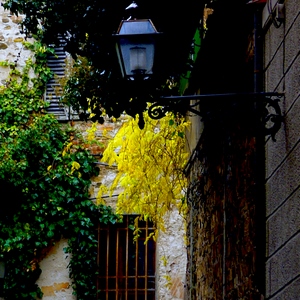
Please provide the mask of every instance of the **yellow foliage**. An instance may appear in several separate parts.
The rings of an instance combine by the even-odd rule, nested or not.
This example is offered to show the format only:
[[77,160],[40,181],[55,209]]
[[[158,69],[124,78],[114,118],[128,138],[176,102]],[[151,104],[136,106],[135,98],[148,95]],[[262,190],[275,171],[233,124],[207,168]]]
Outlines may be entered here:
[[172,279],[170,275],[164,275],[163,277],[166,281],[165,286],[169,288],[171,287],[172,283]]
[[103,193],[104,194],[107,194],[108,192],[108,188],[104,185],[102,184],[99,189],[97,196],[97,205],[104,204],[105,204],[105,203],[102,198]]
[[63,150],[62,154],[63,158],[70,150],[73,145],[73,144],[71,141],[70,144],[69,142]]
[[164,225],[163,218],[167,211],[174,209],[176,207],[181,211],[185,210],[187,204],[183,200],[184,192],[186,185],[186,179],[182,171],[187,161],[188,156],[185,150],[185,142],[184,133],[189,124],[182,118],[170,114],[160,120],[149,119],[148,115],[144,114],[145,123],[145,127],[141,130],[138,125],[138,118],[129,118],[122,126],[114,138],[112,138],[103,154],[102,161],[111,165],[116,164],[118,168],[118,173],[112,185],[108,187],[111,193],[119,186],[123,190],[118,197],[117,206],[117,213],[121,214],[128,213],[136,213],[152,220],[158,229],[164,230]]
[[97,130],[97,121],[96,123],[92,123],[92,124],[91,128],[87,129],[87,134],[88,132],[87,139],[89,141],[93,141],[95,138],[95,133]]
[[[80,164],[78,162],[74,161],[73,160],[71,170],[71,174],[73,174],[76,169],[77,171],[80,167]],[[80,176],[81,178],[81,175]]]
[[166,267],[168,262],[166,257],[164,256],[162,256],[161,259],[162,262],[164,267]]

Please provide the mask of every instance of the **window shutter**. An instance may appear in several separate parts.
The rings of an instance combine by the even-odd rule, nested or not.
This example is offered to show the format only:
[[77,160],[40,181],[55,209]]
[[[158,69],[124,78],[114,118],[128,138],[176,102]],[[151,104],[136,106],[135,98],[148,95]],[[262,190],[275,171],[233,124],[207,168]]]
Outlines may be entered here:
[[62,94],[62,90],[60,82],[60,79],[65,76],[65,69],[66,65],[65,61],[67,57],[67,55],[62,46],[60,47],[55,47],[54,49],[55,53],[53,55],[49,55],[47,63],[49,67],[53,73],[53,77],[49,80],[46,86],[45,101],[51,103],[47,109],[47,113],[53,114],[59,121],[64,121],[73,120],[79,119],[78,115],[71,107],[67,106],[60,102],[60,99]]

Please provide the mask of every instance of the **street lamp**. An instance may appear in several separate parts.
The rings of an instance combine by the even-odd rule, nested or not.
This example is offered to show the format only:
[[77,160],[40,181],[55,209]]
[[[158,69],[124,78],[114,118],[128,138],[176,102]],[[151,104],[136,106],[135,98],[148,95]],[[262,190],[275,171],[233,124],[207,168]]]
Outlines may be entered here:
[[131,80],[141,80],[149,79],[153,73],[153,69],[155,52],[155,47],[156,39],[159,34],[150,19],[135,19],[131,20],[122,20],[116,35],[113,35],[117,38],[116,47],[117,53],[122,75],[125,78]]
[[[123,79],[137,83],[133,85],[127,84],[128,87],[134,87],[130,92],[133,98],[139,101],[144,98],[149,91],[148,84],[153,76],[153,71],[156,41],[159,34],[150,19],[130,19],[121,21],[120,25],[115,35],[117,55]],[[213,99],[221,99],[228,100],[229,105],[231,100],[235,99],[242,103],[247,99],[262,104],[265,108],[262,118],[266,128],[265,133],[274,139],[275,135],[281,127],[282,119],[281,111],[278,102],[283,93],[271,92],[256,92],[252,93],[236,93],[218,94],[171,96],[166,97],[162,96],[157,98],[153,97],[151,98],[147,97],[147,101],[151,99],[151,104],[148,108],[148,115],[154,119],[159,119],[165,116],[168,111],[177,112],[182,111],[182,105],[185,101],[184,109],[204,118],[206,114],[195,108],[202,102],[213,101]],[[137,9],[138,5],[134,2],[126,8]],[[142,118],[142,112],[139,111],[140,119]],[[196,100],[196,102],[190,103],[190,100]],[[270,127],[266,126],[268,123],[272,123]],[[261,108],[258,113],[262,113]],[[254,107],[258,107],[256,103]]]

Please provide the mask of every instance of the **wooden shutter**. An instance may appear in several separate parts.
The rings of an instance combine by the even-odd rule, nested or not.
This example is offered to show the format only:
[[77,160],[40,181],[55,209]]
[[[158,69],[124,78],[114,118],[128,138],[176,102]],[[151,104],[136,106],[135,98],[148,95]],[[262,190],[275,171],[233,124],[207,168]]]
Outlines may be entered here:
[[78,115],[71,107],[67,106],[60,102],[60,99],[62,94],[62,90],[61,85],[59,79],[65,77],[65,70],[66,62],[67,55],[63,47],[54,47],[55,54],[48,56],[48,66],[53,73],[53,77],[49,80],[46,86],[45,101],[51,103],[47,109],[47,113],[53,114],[58,120],[63,121],[78,119]]

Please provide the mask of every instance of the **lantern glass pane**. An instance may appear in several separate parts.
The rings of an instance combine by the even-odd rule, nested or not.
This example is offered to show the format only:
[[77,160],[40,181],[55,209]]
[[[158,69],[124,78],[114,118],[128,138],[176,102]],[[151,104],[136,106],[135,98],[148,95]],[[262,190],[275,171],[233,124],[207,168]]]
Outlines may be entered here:
[[132,20],[128,21],[124,21],[123,20],[122,25],[119,31],[119,34],[139,34],[154,33],[157,31],[156,30],[153,25],[149,20]]
[[144,47],[133,47],[131,48],[130,49],[130,66],[131,72],[136,73],[145,73],[146,71],[147,66],[146,61],[146,48]]
[[121,39],[120,42],[119,60],[123,59],[122,60],[122,64],[123,68],[122,72],[127,76],[130,76],[138,74],[152,74],[152,71],[154,59],[154,42],[150,41],[139,43],[137,43],[128,39]]
[[151,21],[152,20],[131,20],[127,21],[122,21],[119,28],[118,33],[117,53],[122,74],[122,76],[127,78],[134,79],[136,75],[144,75],[145,78],[153,74],[154,55],[155,45],[155,38],[154,36],[157,32]]

